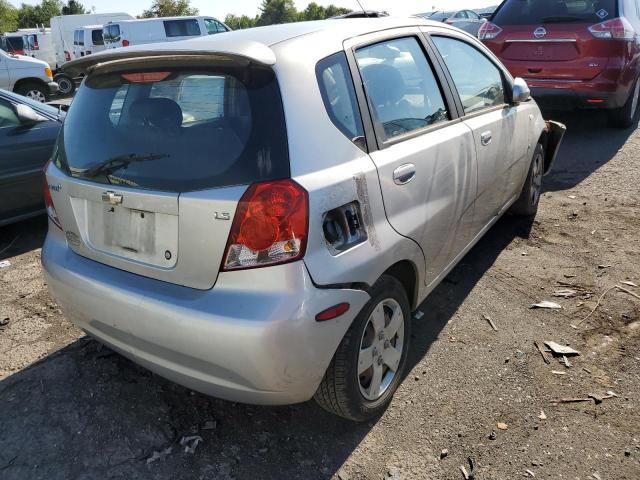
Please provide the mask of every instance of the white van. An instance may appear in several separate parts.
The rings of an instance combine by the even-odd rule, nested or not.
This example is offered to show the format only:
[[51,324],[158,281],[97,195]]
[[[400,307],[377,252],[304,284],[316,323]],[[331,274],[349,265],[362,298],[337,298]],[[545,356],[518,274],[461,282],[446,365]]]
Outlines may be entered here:
[[46,62],[50,65],[55,65],[55,49],[53,43],[53,38],[50,28],[41,28],[39,29],[35,29],[31,32],[27,33],[23,36],[24,42],[24,54]]
[[88,25],[103,25],[112,21],[127,20],[135,18],[126,13],[103,13],[97,14],[70,15],[51,17],[51,29],[53,37],[56,58],[55,65],[50,65],[57,70],[73,58],[74,34],[76,29]]
[[113,22],[104,25],[103,32],[104,41],[107,49],[110,49],[134,45],[184,40],[189,38],[214,34],[230,31],[229,27],[215,18],[203,16],[184,16],[180,17],[165,17]]
[[74,30],[73,59],[78,58],[98,52],[105,49],[103,37],[103,25],[88,25]]
[[51,94],[57,92],[59,86],[53,81],[52,72],[48,64],[40,60],[26,56],[10,54],[0,50],[0,89],[12,91],[38,101],[43,102],[49,100]]

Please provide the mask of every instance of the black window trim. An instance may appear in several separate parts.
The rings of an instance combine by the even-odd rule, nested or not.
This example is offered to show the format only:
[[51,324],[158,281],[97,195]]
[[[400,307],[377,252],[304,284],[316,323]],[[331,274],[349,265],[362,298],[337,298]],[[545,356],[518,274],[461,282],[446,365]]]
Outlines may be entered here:
[[[462,121],[469,119],[495,111],[513,107],[512,96],[513,81],[510,74],[506,71],[504,66],[495,61],[492,57],[483,51],[463,36],[449,30],[432,28],[427,31],[423,30],[423,33],[430,44],[438,61],[444,70],[450,89],[454,93],[456,104],[459,112],[459,116]],[[505,97],[505,103],[498,105],[488,107],[466,114],[459,94],[456,86],[445,62],[434,43],[432,37],[444,37],[463,42],[476,50],[486,58],[497,68],[501,75]]]
[[[460,117],[456,102],[441,66],[436,57],[432,47],[419,27],[403,27],[399,29],[392,29],[387,31],[373,39],[357,43],[350,48],[347,55],[353,77],[361,112],[368,112],[362,115],[365,126],[365,132],[370,151],[383,150],[397,144],[442,129],[460,122]],[[439,87],[451,120],[411,131],[395,137],[387,138],[383,126],[376,117],[375,111],[369,102],[364,89],[364,83],[356,58],[356,51],[365,47],[387,41],[414,37],[422,49],[426,59],[433,71],[435,79]]]

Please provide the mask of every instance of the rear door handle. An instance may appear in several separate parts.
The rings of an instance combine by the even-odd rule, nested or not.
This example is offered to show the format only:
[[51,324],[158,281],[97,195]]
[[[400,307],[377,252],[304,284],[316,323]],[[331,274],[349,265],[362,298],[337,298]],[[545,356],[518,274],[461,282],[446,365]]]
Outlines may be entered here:
[[491,131],[487,131],[483,133],[482,133],[480,138],[481,140],[481,144],[484,146],[486,146],[490,144],[492,140],[492,133]]
[[409,163],[400,166],[393,171],[393,177],[395,184],[400,185],[404,185],[410,182],[415,178],[416,172],[416,167],[413,163]]

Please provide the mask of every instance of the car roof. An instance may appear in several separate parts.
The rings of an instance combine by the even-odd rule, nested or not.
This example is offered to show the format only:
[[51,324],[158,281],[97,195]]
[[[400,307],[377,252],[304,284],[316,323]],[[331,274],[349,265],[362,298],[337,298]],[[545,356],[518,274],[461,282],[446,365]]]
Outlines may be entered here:
[[[434,26],[453,29],[445,24],[417,17],[384,17],[379,18],[333,19],[309,22],[300,22],[245,29],[198,37],[187,40],[137,45],[104,51],[69,62],[62,68],[72,74],[77,74],[96,64],[113,60],[151,55],[188,53],[193,54],[221,53],[236,57],[243,57],[264,65],[275,65],[276,61],[275,46],[290,45],[300,41],[311,42],[317,47],[318,60],[325,57],[327,45],[340,45],[348,39],[371,33],[390,29],[415,26]],[[313,56],[317,52],[309,51],[309,55]]]
[[109,22],[104,25],[113,24],[120,24],[124,23],[129,24],[142,23],[154,21],[164,21],[181,20],[185,20],[205,18],[210,18],[214,19],[214,17],[206,15],[190,15],[188,16],[182,16],[160,17],[141,18],[133,19],[127,19],[117,20]]

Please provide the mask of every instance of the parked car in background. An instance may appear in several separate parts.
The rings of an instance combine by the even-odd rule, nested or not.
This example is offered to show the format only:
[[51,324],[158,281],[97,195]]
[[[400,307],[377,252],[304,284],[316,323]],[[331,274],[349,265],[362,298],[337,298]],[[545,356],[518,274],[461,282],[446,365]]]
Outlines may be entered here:
[[106,49],[103,37],[103,25],[90,25],[76,29],[74,33],[74,38],[73,57],[78,58],[105,50]]
[[53,43],[53,38],[50,28],[39,28],[24,34],[23,36],[24,42],[24,54],[45,62],[50,65],[55,65],[55,51]]
[[45,195],[51,222],[41,258],[52,295],[70,320],[113,349],[170,379],[204,393],[247,403],[286,404],[315,399],[328,411],[356,421],[382,413],[402,379],[411,337],[411,313],[506,211],[530,217],[536,214],[545,172],[550,169],[565,128],[544,120],[524,81],[513,78],[488,49],[467,34],[449,26],[420,19],[381,18],[299,23],[244,30],[168,44],[143,45],[87,56],[64,67],[74,74],[88,72],[71,106],[46,174]]
[[332,17],[334,19],[339,19],[362,18],[376,18],[387,17],[389,16],[388,12],[384,11],[366,10],[357,10],[348,13]]
[[487,21],[475,12],[470,10],[461,10],[456,12],[442,12],[438,11],[419,15],[432,20],[437,21],[441,21],[461,29],[477,37],[477,35],[481,25]]
[[544,106],[567,109],[582,108],[608,110],[613,126],[624,128],[631,126],[636,116],[640,91],[638,79],[640,75],[640,19],[638,13],[638,3],[634,0],[608,0],[588,1],[566,0],[507,0],[496,11],[491,22],[482,26],[478,37],[504,62],[513,75],[524,77],[528,82],[537,101]]
[[3,50],[10,54],[17,55],[25,55],[25,50],[24,35],[29,32],[30,32],[36,29],[22,29],[14,32],[7,32],[2,35],[1,45]]
[[452,11],[432,11],[424,13],[418,14],[417,16],[434,21],[444,22],[456,13]]
[[200,36],[204,36],[226,32],[231,29],[216,18],[200,16],[183,16],[181,17],[165,17],[133,20],[116,22],[110,22],[104,25],[103,34],[105,44],[107,49],[119,48],[128,46],[164,42],[172,42]]
[[55,108],[0,89],[0,226],[44,213],[45,209],[42,186],[43,180],[41,171],[50,157],[64,117],[64,113]]
[[52,70],[47,63],[28,56],[11,55],[0,50],[0,89],[12,91],[40,102],[45,102],[49,99],[50,95],[57,92],[59,86],[53,80]]

